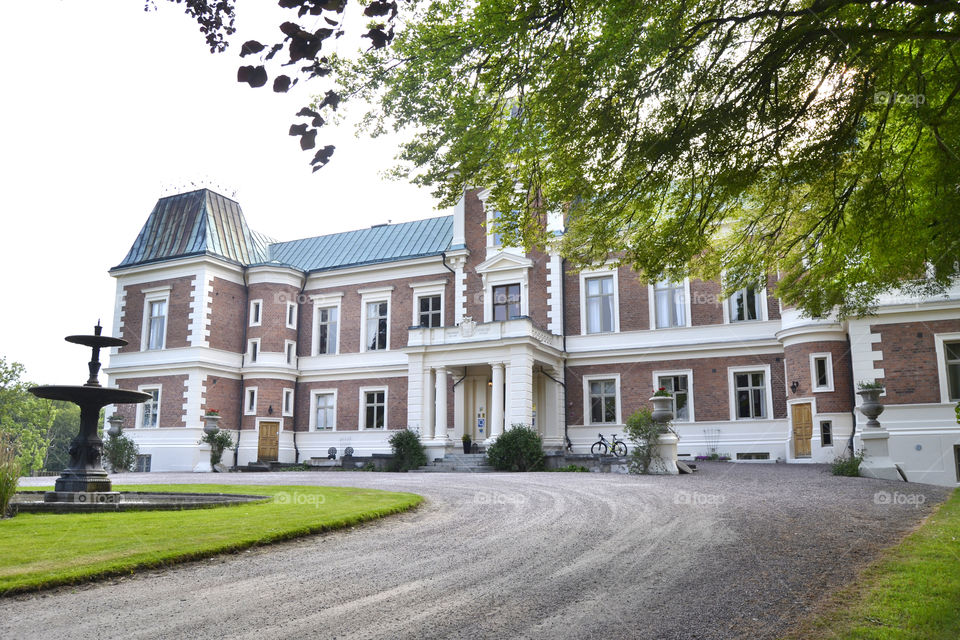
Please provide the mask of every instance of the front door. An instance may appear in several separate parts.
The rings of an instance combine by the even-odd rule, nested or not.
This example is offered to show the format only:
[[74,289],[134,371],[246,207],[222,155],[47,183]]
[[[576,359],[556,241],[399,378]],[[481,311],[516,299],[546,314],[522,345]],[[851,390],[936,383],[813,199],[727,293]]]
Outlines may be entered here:
[[278,461],[279,437],[279,422],[273,421],[269,422],[265,421],[259,423],[258,456],[258,460],[263,462],[274,461]]
[[812,417],[811,403],[792,404],[792,418],[794,449],[794,453],[795,457],[800,458],[811,457]]

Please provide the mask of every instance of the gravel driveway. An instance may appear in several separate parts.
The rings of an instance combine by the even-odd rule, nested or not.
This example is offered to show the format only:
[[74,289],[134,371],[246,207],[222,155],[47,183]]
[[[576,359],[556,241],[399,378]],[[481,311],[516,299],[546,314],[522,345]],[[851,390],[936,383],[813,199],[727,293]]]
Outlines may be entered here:
[[369,487],[417,492],[428,500],[415,511],[351,529],[84,586],[0,599],[0,638],[357,638],[774,638],[829,590],[850,580],[856,570],[919,523],[950,491],[942,487],[830,476],[824,466],[707,463],[694,476],[648,477],[578,473],[498,474],[275,473],[271,474],[126,474],[124,483],[171,483],[314,484]]

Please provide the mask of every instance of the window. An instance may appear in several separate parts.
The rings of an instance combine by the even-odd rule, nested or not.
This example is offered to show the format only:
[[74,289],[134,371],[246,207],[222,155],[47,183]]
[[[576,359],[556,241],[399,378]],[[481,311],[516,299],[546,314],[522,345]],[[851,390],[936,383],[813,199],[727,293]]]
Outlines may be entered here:
[[148,343],[147,348],[150,350],[158,350],[164,348],[165,340],[165,330],[167,310],[167,299],[149,301],[148,306]]
[[249,363],[255,363],[258,361],[260,348],[260,339],[259,338],[255,339],[248,340],[248,347]]
[[364,400],[363,423],[363,428],[368,429],[385,429],[386,425],[386,389],[379,389],[377,390],[368,390],[362,391]]
[[287,340],[289,341],[285,341],[285,350],[286,362],[289,366],[295,364],[296,358],[296,342]]
[[331,430],[335,429],[335,413],[336,397],[335,392],[314,392],[314,430]]
[[151,468],[151,454],[138,454],[136,457],[136,464],[135,471],[141,473],[146,472],[150,472]]
[[747,287],[734,292],[728,300],[729,308],[729,317],[731,322],[757,320],[759,319],[758,306],[758,297],[753,287]]
[[960,400],[960,342],[944,343],[945,350],[949,397],[950,401],[955,401]]
[[833,377],[832,372],[832,355],[829,353],[814,353],[810,355],[811,363],[811,381],[813,392],[830,392],[834,391]]
[[520,317],[521,315],[520,300],[520,284],[510,284],[508,285],[501,285],[492,287],[492,301],[493,321],[504,321]]
[[419,298],[419,327],[442,327],[441,295],[432,295],[430,296],[423,296]]
[[832,446],[832,421],[820,421],[821,441],[821,446]]
[[256,415],[257,409],[257,387],[247,387],[244,405],[244,415]]
[[502,236],[496,228],[497,223],[500,217],[500,212],[491,209],[488,219],[488,225],[489,235],[491,242],[490,246],[497,247],[502,246]]
[[388,302],[373,302],[367,304],[366,325],[366,346],[367,350],[380,350],[387,349]]
[[657,388],[663,388],[672,394],[673,398],[673,411],[676,421],[690,421],[689,393],[688,382],[688,375],[681,374],[679,375],[659,375],[657,381]]
[[286,324],[287,328],[295,329],[297,326],[297,304],[293,302],[287,302],[286,319]]
[[160,387],[140,387],[139,390],[150,395],[150,399],[140,405],[140,415],[139,428],[157,428],[159,424],[160,398]]
[[282,415],[287,416],[293,416],[294,410],[294,389],[283,389],[282,406]]
[[249,322],[250,326],[260,326],[262,317],[262,300],[252,300],[250,303],[250,307],[249,316],[250,320]]
[[617,419],[616,384],[615,380],[608,379],[606,380],[594,380],[589,382],[590,396],[590,420],[591,424],[603,424],[616,423]]
[[736,394],[736,418],[763,418],[767,417],[765,372],[739,372],[734,374]]
[[675,283],[668,281],[659,281],[654,288],[656,328],[682,327],[686,325],[684,286],[683,283]]
[[614,316],[615,311],[614,290],[614,278],[610,276],[585,278],[586,328],[586,333],[599,333],[615,331]]
[[338,307],[326,307],[317,310],[317,330],[318,338],[317,355],[328,355],[337,353],[337,343],[338,311]]

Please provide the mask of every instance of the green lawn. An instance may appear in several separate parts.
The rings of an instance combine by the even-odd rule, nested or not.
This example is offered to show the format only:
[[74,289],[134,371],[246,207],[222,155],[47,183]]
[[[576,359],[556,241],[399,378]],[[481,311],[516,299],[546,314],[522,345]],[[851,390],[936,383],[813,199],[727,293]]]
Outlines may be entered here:
[[343,527],[412,508],[423,500],[418,495],[355,488],[284,486],[167,485],[114,487],[123,491],[210,492],[267,495],[275,497],[271,502],[195,510],[56,515],[24,513],[0,522],[0,595],[83,581],[102,576],[131,573],[134,569],[164,565]]
[[856,640],[955,640],[960,637],[960,490],[957,490],[924,525],[905,539],[901,544],[887,552],[880,561],[867,568],[856,582],[830,598],[820,614],[805,621],[787,638]]

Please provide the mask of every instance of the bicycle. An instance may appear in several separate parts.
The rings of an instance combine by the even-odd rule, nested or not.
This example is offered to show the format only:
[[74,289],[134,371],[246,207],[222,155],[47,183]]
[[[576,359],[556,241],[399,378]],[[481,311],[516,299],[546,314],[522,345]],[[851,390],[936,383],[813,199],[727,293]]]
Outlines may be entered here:
[[593,444],[591,448],[591,454],[607,455],[609,450],[615,456],[622,457],[627,455],[627,446],[624,441],[618,439],[617,434],[612,434],[612,442],[608,442],[601,433],[598,441]]

